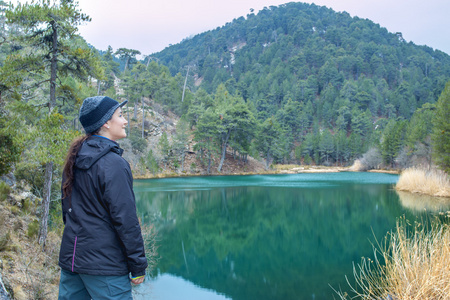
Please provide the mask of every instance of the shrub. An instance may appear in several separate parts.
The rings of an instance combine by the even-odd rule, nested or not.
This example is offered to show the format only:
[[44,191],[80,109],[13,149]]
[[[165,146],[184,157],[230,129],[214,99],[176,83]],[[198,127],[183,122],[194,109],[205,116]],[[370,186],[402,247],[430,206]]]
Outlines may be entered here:
[[20,212],[20,208],[16,206],[11,206],[10,209],[11,213],[15,215],[18,215]]
[[153,175],[154,175],[160,171],[160,169],[157,161],[154,155],[152,150],[150,149],[147,155],[146,166],[150,171]]
[[367,170],[365,165],[363,165],[360,159],[356,159],[353,164],[349,169],[350,171],[359,172],[365,171]]
[[0,201],[5,201],[10,193],[11,189],[9,185],[2,181],[0,181]]
[[11,236],[10,232],[9,232],[4,235],[0,237],[0,252],[9,250],[9,245],[11,241]]
[[382,157],[380,151],[376,148],[371,148],[364,154],[360,160],[361,166],[361,171],[365,171],[373,169],[378,169],[380,166],[382,162]]
[[39,230],[39,222],[36,220],[34,220],[28,224],[27,236],[30,238],[37,237]]
[[31,185],[34,193],[37,194],[41,193],[41,190],[44,185],[44,177],[45,169],[42,165],[34,164],[26,162],[21,162],[16,165],[16,169],[14,173],[18,182],[23,180]]
[[132,131],[129,138],[131,142],[132,148],[134,152],[138,152],[143,153],[145,150],[147,146],[147,141],[146,139],[141,137],[140,132],[136,131]]
[[[7,133],[0,132],[0,176],[8,173],[11,169],[14,164],[19,160],[21,151],[21,147],[14,141],[13,136]],[[4,117],[1,113],[0,117]]]

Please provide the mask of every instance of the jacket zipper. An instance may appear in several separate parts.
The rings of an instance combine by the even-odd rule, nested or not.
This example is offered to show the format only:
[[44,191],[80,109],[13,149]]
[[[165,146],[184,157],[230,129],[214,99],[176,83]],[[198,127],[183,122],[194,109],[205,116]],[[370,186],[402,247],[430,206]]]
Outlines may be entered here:
[[73,253],[72,262],[72,272],[74,272],[74,263],[76,250],[77,240],[77,236],[75,236],[75,240]]

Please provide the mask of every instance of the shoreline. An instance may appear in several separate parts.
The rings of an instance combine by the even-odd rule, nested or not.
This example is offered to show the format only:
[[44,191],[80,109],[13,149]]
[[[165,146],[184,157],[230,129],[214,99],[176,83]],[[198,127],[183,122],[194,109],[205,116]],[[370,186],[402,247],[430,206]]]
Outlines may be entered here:
[[181,173],[170,172],[164,173],[159,173],[155,175],[148,174],[144,175],[133,175],[134,180],[153,179],[173,178],[190,177],[198,177],[205,176],[203,177],[214,176],[238,176],[261,175],[280,175],[289,174],[312,173],[327,173],[350,172],[358,172],[381,173],[400,175],[401,170],[392,170],[376,169],[372,170],[364,171],[355,170],[350,167],[337,167],[315,166],[298,166],[285,168],[281,165],[274,169],[269,170],[265,171],[253,172],[244,172],[222,173],[215,172],[210,174],[185,172]]

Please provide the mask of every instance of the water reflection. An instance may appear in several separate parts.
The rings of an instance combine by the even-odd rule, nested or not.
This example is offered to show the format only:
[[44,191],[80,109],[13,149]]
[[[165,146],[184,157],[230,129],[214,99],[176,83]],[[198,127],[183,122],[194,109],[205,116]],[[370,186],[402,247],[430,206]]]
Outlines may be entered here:
[[422,212],[426,211],[435,213],[436,212],[443,212],[450,211],[450,199],[442,197],[436,197],[414,193],[412,193],[401,191],[396,191],[399,196],[400,201],[403,206],[413,211],[418,212]]
[[[330,173],[326,174],[305,174],[274,176],[245,176],[170,179],[137,181],[135,187],[138,211],[145,222],[153,222],[159,231],[161,261],[157,264],[160,274],[182,278],[197,286],[235,300],[246,299],[333,299],[334,293],[330,287],[345,291],[349,290],[345,275],[352,279],[352,262],[359,263],[362,256],[369,257],[373,255],[372,243],[375,237],[380,239],[395,226],[396,218],[409,212],[400,205],[397,194],[392,188],[398,177],[394,175],[363,173]],[[186,293],[182,299],[198,299],[193,295]]]
[[231,299],[216,293],[216,292],[198,287],[180,277],[178,277],[168,274],[158,275],[155,279],[146,278],[147,282],[135,288],[133,292],[133,300],[174,300],[187,299],[185,295],[189,295],[190,299],[203,300],[224,300]]

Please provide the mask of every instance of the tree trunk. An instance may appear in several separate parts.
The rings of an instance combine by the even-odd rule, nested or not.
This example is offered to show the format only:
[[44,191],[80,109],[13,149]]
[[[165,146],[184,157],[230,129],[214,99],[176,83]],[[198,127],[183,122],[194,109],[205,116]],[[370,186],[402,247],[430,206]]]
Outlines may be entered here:
[[131,123],[130,121],[129,110],[127,110],[127,114],[128,126],[127,124],[128,128],[128,136],[131,136],[131,130],[130,123]]
[[221,172],[221,169],[223,165],[226,154],[227,143],[230,135],[230,132],[228,131],[224,142],[222,146],[222,154],[218,169],[218,172]]
[[131,57],[126,57],[124,70],[125,72],[128,68],[128,65],[130,58]]
[[97,80],[97,95],[100,95],[101,93],[101,82],[98,78]]
[[145,106],[144,101],[144,97],[142,97],[142,138],[144,138],[145,121],[145,112],[144,110]]
[[190,66],[188,66],[188,67],[185,79],[183,90],[181,102],[183,103],[185,94],[185,91],[187,83],[188,75]]
[[184,148],[182,154],[181,172],[185,171],[184,170],[184,168],[185,156],[186,152]]
[[45,174],[44,191],[42,203],[42,210],[40,226],[39,237],[39,244],[42,245],[43,249],[45,248],[45,244],[47,236],[48,228],[48,223],[49,209],[51,194],[52,177],[53,173],[53,162],[47,162],[45,170]]
[[[53,161],[49,161],[51,162],[46,163],[44,185],[44,191],[42,205],[42,213],[40,222],[39,239],[39,243],[44,249],[47,236],[48,228],[49,204],[50,206],[51,192],[52,179],[53,171]],[[50,100],[48,104],[49,110],[50,114],[56,105],[56,84],[57,62],[57,52],[58,48],[57,41],[57,25],[55,21],[52,21],[51,24],[53,32],[52,37],[52,49],[50,83]]]
[[270,149],[267,150],[266,163],[266,170],[270,169],[269,168],[270,153]]
[[211,164],[212,160],[211,155],[208,151],[208,161],[207,174],[210,174]]

